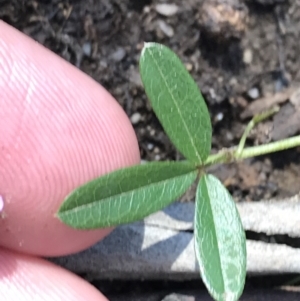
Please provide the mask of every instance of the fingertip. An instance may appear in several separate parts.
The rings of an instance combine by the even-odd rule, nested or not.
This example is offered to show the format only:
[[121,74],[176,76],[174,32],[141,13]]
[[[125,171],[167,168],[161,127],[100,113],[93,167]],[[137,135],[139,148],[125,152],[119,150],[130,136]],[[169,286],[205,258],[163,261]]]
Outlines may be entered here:
[[1,249],[0,250],[0,300],[19,301],[51,301],[55,300],[60,301],[66,300],[71,301],[107,301],[107,299],[94,287],[79,277],[51,263],[44,260],[27,256]]
[[55,218],[55,213],[66,196],[78,186],[103,174],[122,167],[139,163],[139,150],[136,137],[130,121],[120,106],[107,91],[92,79],[51,52],[1,21],[0,26],[0,148],[0,195],[4,197],[4,213],[6,218],[0,220],[0,243],[7,248],[38,255],[55,256],[82,250],[106,235],[111,230],[77,231],[68,227]]

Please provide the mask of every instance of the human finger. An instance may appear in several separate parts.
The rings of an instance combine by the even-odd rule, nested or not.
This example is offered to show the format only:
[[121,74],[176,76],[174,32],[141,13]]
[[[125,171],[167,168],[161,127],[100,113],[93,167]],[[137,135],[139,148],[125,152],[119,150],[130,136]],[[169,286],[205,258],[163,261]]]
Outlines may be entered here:
[[13,301],[66,301],[64,300],[73,301],[107,301],[107,299],[94,287],[79,277],[61,268],[41,259],[19,254],[6,250],[0,248],[0,300]]
[[0,223],[0,245],[22,252],[46,256],[61,255],[81,250],[94,243],[109,232],[108,230],[80,231],[69,228],[60,222],[55,215],[64,197],[79,185],[98,176],[118,168],[134,164],[139,162],[139,152],[135,134],[127,117],[119,105],[105,89],[89,77],[40,45],[3,22],[0,22],[0,187],[0,194],[4,200],[4,206]]

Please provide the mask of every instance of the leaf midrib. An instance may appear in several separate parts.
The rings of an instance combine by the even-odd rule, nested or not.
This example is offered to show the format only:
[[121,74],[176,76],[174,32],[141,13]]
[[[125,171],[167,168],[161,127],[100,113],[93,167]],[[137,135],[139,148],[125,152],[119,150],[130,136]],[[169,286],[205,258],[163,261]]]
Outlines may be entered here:
[[[75,207],[71,209],[59,212],[61,213],[59,214],[68,213],[66,214],[75,213],[83,209],[88,209],[94,205],[98,202],[103,202],[107,201],[116,196],[121,197],[129,194],[135,191],[139,192],[141,190],[146,188],[144,187],[150,188],[155,185],[160,184],[162,184],[170,180],[178,178],[183,176],[187,176],[193,173],[197,174],[196,173],[197,171],[195,170],[193,170],[188,172],[177,176],[171,177],[167,179],[160,181],[150,183],[152,184],[142,186],[142,187],[137,188],[129,190],[126,191],[119,194],[114,194],[108,197],[101,199],[96,200],[87,204],[83,204]],[[81,208],[84,207],[86,208]]]
[[167,81],[165,77],[161,71],[157,62],[155,59],[150,47],[148,48],[151,56],[160,74],[167,88],[168,92],[173,100],[175,104],[177,110],[182,120],[186,131],[196,154],[199,160],[200,165],[201,164],[203,163],[200,155],[195,145],[194,140],[192,135],[191,135],[184,118],[183,118],[180,110],[176,100],[173,95],[167,83]]
[[[220,253],[219,240],[218,235],[216,229],[216,227],[213,228],[216,237],[217,243],[218,255],[220,263],[222,276],[222,280],[224,288],[224,291],[226,291],[226,284],[224,280],[224,274],[223,269],[224,271],[223,265],[223,261],[221,259]],[[207,177],[205,177],[205,186],[207,191],[208,197],[209,195],[209,200],[211,200],[210,194],[207,185]],[[215,218],[214,211],[212,209],[211,203],[210,201],[210,205],[213,221],[214,225],[216,224],[215,222]]]

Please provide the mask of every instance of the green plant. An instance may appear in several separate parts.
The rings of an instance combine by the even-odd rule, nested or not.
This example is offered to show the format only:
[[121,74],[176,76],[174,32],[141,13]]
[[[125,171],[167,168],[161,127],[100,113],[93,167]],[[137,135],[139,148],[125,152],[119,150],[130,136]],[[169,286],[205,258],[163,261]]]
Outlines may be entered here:
[[166,133],[180,152],[186,157],[187,161],[175,162],[156,162],[131,167],[118,170],[94,180],[78,188],[66,197],[57,214],[64,223],[72,227],[80,229],[91,229],[114,226],[139,220],[163,208],[183,195],[193,182],[197,180],[196,205],[194,225],[195,247],[196,256],[199,263],[202,278],[209,292],[214,299],[220,301],[236,301],[242,293],[244,286],[246,274],[246,239],[239,215],[232,197],[220,181],[213,176],[205,173],[205,167],[218,163],[226,163],[245,158],[264,154],[293,147],[300,145],[300,136],[265,145],[248,148],[243,148],[248,134],[255,124],[275,113],[277,109],[257,116],[249,123],[238,147],[230,149],[222,150],[218,154],[209,155],[211,148],[212,130],[209,113],[204,100],[197,86],[177,56],[167,47],[154,43],[145,43],[140,60],[140,70],[146,93],[151,102],[152,106]]

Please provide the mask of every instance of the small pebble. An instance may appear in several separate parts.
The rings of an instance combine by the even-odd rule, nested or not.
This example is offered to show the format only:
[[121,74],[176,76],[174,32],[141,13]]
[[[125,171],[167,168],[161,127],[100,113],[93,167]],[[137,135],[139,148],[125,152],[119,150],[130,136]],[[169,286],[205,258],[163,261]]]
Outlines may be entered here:
[[122,61],[126,54],[126,52],[124,48],[119,47],[117,50],[110,55],[110,58],[115,61],[118,62]]
[[189,72],[192,71],[193,67],[194,66],[190,63],[186,63],[185,66],[186,68]]
[[227,140],[232,141],[234,138],[233,134],[228,132],[227,131],[226,136]]
[[145,6],[143,10],[143,13],[146,14],[150,13],[150,7],[149,6]]
[[156,160],[154,161],[159,161],[161,159],[160,155],[156,154],[158,155],[155,155],[154,159]]
[[224,117],[224,114],[221,112],[219,113],[215,116],[215,120],[218,122],[222,121]]
[[214,89],[212,88],[210,88],[209,91],[211,98],[215,99],[216,98],[216,94]]
[[92,47],[90,42],[85,42],[82,47],[82,50],[85,56],[90,57],[92,52]]
[[152,143],[148,143],[150,144],[147,144],[147,149],[151,151],[152,149],[153,151],[154,145]]
[[243,54],[243,62],[246,64],[251,64],[253,59],[253,54],[251,50],[252,49],[246,49]]
[[132,124],[134,124],[134,125],[140,122],[141,118],[141,114],[137,112],[133,114],[130,119]]
[[169,4],[166,3],[162,4],[157,4],[155,7],[156,11],[160,14],[164,16],[171,16],[175,15],[178,11],[178,6],[174,4]]
[[100,62],[99,62],[101,67],[106,68],[108,67],[108,64],[106,60],[100,60]]
[[249,97],[253,99],[257,99],[259,96],[259,92],[258,88],[254,87],[250,89],[249,89],[247,93]]
[[220,77],[219,75],[218,80],[219,83],[223,83],[224,81],[224,79],[221,75]]
[[155,136],[155,130],[153,128],[151,131],[150,129],[150,134],[151,136]]
[[237,79],[233,77],[232,77],[229,82],[230,85],[233,86],[237,85],[238,83]]
[[158,20],[158,25],[160,29],[166,36],[170,38],[174,36],[174,29],[172,27],[162,20]]

